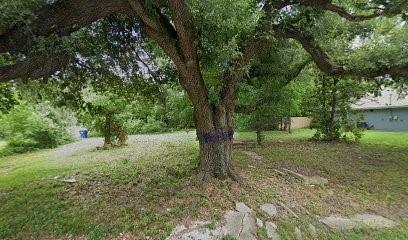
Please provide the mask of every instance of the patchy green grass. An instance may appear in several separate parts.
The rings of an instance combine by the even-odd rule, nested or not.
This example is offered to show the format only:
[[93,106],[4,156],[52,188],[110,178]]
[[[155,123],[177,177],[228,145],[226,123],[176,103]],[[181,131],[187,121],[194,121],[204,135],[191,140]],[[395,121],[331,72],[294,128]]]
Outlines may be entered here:
[[[316,130],[308,129],[298,129],[293,131],[293,133],[289,134],[288,132],[280,131],[265,131],[264,133],[266,143],[268,141],[292,141],[305,140],[309,139],[314,135],[315,131]],[[256,141],[256,133],[254,132],[236,132],[236,137],[238,141]]]
[[[0,239],[51,238],[70,235],[81,236],[91,239],[104,239],[110,236],[116,236],[123,232],[133,232],[138,239],[152,234],[162,240],[173,227],[172,217],[193,209],[186,207],[177,206],[171,209],[169,198],[179,193],[181,205],[184,198],[193,199],[189,195],[177,190],[187,182],[189,176],[196,176],[193,172],[196,165],[196,145],[183,141],[176,145],[170,142],[149,142],[142,141],[130,143],[127,147],[105,151],[87,150],[69,156],[57,155],[58,150],[47,150],[31,153],[0,158]],[[65,183],[61,180],[75,177],[77,183],[73,184]],[[199,194],[194,207],[198,212],[201,202]]]
[[[400,132],[390,132],[374,130],[368,130],[364,132],[362,139],[360,141],[360,145],[379,146],[389,148],[408,148],[408,131]],[[297,129],[291,133],[280,131],[264,131],[265,141],[292,141],[307,140],[312,138],[315,132],[315,129]],[[236,135],[238,140],[243,141],[256,141],[256,132],[238,132]]]
[[[408,239],[408,185],[404,179],[408,179],[408,149],[406,132],[398,133],[391,132],[367,131],[360,143],[355,145],[343,143],[326,143],[306,141],[315,133],[307,128],[290,133],[267,132],[265,146],[259,147],[252,145],[239,147],[256,152],[265,158],[264,162],[252,162],[241,152],[236,150],[236,159],[244,166],[255,167],[247,176],[252,185],[257,187],[257,198],[254,202],[250,197],[244,200],[255,205],[272,198],[274,202],[283,202],[301,216],[299,220],[290,216],[279,219],[280,233],[283,239],[295,239],[294,232],[294,226],[300,227],[304,233],[307,232],[307,223],[312,223],[319,227],[321,225],[309,216],[328,216],[332,214],[347,216],[367,212],[374,213],[404,222],[398,227],[393,229],[379,230],[359,230],[341,233],[342,232],[329,233],[325,230],[319,232],[319,239]],[[311,187],[300,184],[293,178],[281,175],[273,171],[285,168],[310,176],[318,175],[329,179],[329,184],[324,187]],[[243,140],[254,140],[255,136],[252,132],[238,135]],[[309,235],[306,239],[313,239]]]
[[[299,227],[304,234],[304,239],[313,239],[307,231],[309,222],[316,226],[320,239],[408,239],[408,225],[406,219],[408,215],[408,165],[407,146],[401,143],[405,135],[381,132],[367,132],[361,143],[356,145],[337,143],[322,143],[307,141],[313,134],[313,130],[303,129],[290,134],[279,132],[266,132],[266,144],[262,148],[249,144],[237,145],[234,151],[234,163],[238,172],[244,178],[245,186],[229,181],[214,181],[203,187],[197,179],[198,147],[193,133],[179,133],[132,137],[128,147],[99,151],[92,147],[76,149],[74,145],[53,150],[46,150],[0,158],[0,239],[112,239],[122,234],[138,239],[165,239],[178,222],[192,220],[208,220],[212,222],[220,220],[225,210],[233,208],[235,201],[243,201],[255,210],[266,201],[278,204],[279,217],[276,221],[282,239],[294,239],[294,227]],[[327,216],[331,214],[350,215],[372,211],[401,223],[397,228],[385,230],[359,230],[344,232],[331,232],[318,222],[317,216]],[[283,167],[309,175],[318,175],[330,179],[326,187],[306,186],[290,176],[283,176],[274,171]],[[263,161],[254,161],[242,153],[243,149],[257,152],[264,157]],[[255,133],[237,133],[238,141],[255,140]],[[295,218],[292,213],[279,204],[283,204],[297,214],[300,218]],[[66,183],[61,180],[74,178],[76,183]],[[259,231],[260,239],[264,239],[265,231]]]
[[366,131],[362,139],[361,140],[362,143],[368,145],[379,145],[385,147],[387,147],[408,148],[408,132],[388,132],[380,131],[368,130],[370,131]]

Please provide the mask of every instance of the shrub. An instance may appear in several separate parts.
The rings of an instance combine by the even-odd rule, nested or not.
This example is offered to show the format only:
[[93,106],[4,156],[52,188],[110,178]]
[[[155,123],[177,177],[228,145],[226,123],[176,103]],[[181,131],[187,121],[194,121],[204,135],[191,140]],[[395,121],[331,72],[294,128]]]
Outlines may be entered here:
[[[67,125],[62,123],[63,121],[57,121],[57,118],[51,119],[48,114],[40,114],[31,107],[24,103],[17,105],[7,114],[2,116],[0,120],[0,131],[7,142],[7,147],[3,154],[6,153],[21,153],[37,149],[50,148],[69,142],[72,138],[66,129]],[[55,111],[53,117],[57,116]]]
[[356,82],[350,78],[334,78],[321,74],[316,77],[316,88],[310,101],[311,111],[313,114],[314,127],[318,130],[314,136],[314,140],[332,141],[337,140],[341,140],[349,142],[356,142],[363,136],[363,129],[358,128],[357,124],[360,120],[351,118],[351,105],[364,95],[367,90],[370,86],[362,82]]
[[148,116],[147,121],[142,126],[141,133],[149,133],[162,132],[167,129],[166,128],[165,124],[159,120],[157,120],[150,116]]
[[144,122],[142,120],[138,119],[131,119],[131,118],[127,120],[124,125],[125,130],[129,133],[127,134],[140,134],[142,132],[142,128],[144,124]]

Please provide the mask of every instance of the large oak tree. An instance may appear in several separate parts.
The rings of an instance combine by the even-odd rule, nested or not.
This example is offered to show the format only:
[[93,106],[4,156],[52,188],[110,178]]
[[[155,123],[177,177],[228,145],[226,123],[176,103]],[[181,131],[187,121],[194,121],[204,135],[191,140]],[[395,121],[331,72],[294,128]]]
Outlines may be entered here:
[[[378,64],[365,68],[357,68],[353,66],[345,66],[340,62],[336,62],[319,39],[324,31],[325,25],[318,20],[327,15],[340,21],[360,22],[368,20],[373,21],[380,21],[384,18],[393,17],[399,21],[406,17],[407,1],[342,1],[342,5],[330,0],[301,0],[253,1],[247,0],[233,1],[209,0],[200,5],[200,1],[176,0],[154,0],[150,1],[140,0],[58,0],[30,6],[34,14],[20,15],[0,25],[0,53],[8,54],[15,57],[15,62],[0,67],[0,81],[4,82],[16,79],[33,79],[46,77],[70,64],[74,64],[78,56],[71,51],[52,47],[47,50],[37,47],[46,45],[47,39],[65,39],[74,35],[77,31],[111,15],[120,15],[134,18],[137,26],[141,28],[144,35],[157,44],[172,61],[177,70],[180,83],[187,93],[195,109],[195,120],[198,138],[200,143],[201,173],[204,180],[214,177],[223,179],[228,178],[237,179],[231,164],[232,143],[234,124],[235,99],[239,82],[246,77],[247,68],[268,43],[271,37],[275,38],[292,39],[299,43],[311,57],[319,69],[329,75],[349,75],[371,78],[385,76],[396,78],[408,76],[408,61],[401,61],[390,64]],[[233,43],[236,54],[232,54],[230,59],[225,59],[221,66],[216,67],[219,86],[215,91],[205,78],[206,68],[204,54],[212,51],[205,51],[203,47],[213,42],[205,41],[205,27],[201,28],[201,24],[225,17],[229,22],[228,15],[219,16],[213,7],[222,6],[232,14],[240,8],[232,8],[239,2],[245,3],[253,17],[247,21],[255,21],[253,27],[237,33],[223,42],[226,46]],[[247,19],[241,19],[243,26]],[[206,9],[209,14],[202,14]],[[316,35],[315,30],[322,30]],[[209,25],[216,28],[217,24]]]

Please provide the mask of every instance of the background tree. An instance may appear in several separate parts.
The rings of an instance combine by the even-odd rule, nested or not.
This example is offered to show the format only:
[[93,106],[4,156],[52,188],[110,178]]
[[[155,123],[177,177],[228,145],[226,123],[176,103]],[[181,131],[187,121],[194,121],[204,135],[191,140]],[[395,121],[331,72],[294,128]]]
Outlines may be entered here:
[[321,73],[316,73],[314,79],[315,85],[315,89],[310,97],[309,106],[312,114],[313,122],[313,126],[318,130],[313,138],[320,140],[331,141],[343,139],[346,140],[357,140],[362,137],[363,129],[358,127],[358,119],[352,118],[352,114],[351,105],[363,97],[366,93],[374,90],[375,89],[373,85],[363,81],[356,81],[355,79],[345,78],[331,77]]
[[262,131],[275,129],[279,129],[283,124],[284,120],[300,114],[300,101],[302,97],[302,90],[307,87],[302,83],[295,81],[297,78],[310,63],[312,61],[306,55],[298,54],[299,48],[296,44],[278,40],[274,40],[258,57],[256,61],[252,65],[248,80],[240,84],[238,112],[238,124],[247,129],[256,131],[258,144],[262,143]]
[[85,124],[85,126],[102,134],[104,138],[104,148],[106,148],[125,145],[127,140],[127,133],[124,127],[124,120],[120,115],[125,112],[127,103],[126,99],[116,94],[109,92],[104,92],[103,95],[94,93],[90,87],[82,91],[84,103],[84,107],[77,112],[77,115],[81,122]]

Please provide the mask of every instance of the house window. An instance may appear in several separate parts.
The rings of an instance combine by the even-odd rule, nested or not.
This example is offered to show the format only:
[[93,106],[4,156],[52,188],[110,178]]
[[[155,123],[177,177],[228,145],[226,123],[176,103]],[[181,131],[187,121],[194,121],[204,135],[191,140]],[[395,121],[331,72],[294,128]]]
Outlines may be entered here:
[[389,118],[390,123],[392,121],[398,121],[399,117],[398,119],[398,116],[394,115],[391,115]]

